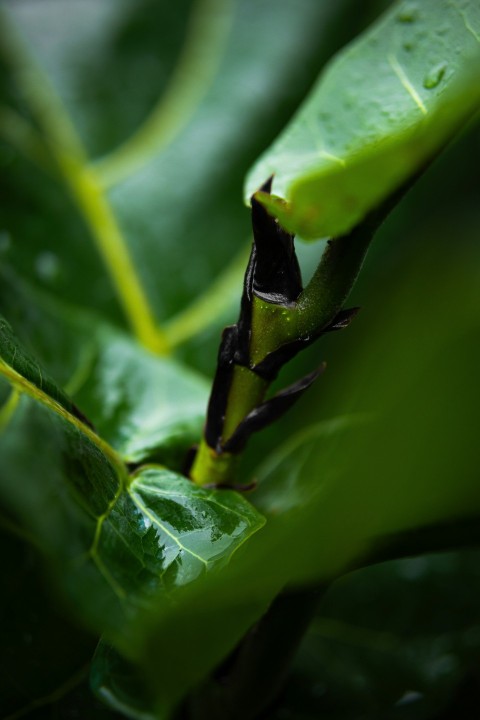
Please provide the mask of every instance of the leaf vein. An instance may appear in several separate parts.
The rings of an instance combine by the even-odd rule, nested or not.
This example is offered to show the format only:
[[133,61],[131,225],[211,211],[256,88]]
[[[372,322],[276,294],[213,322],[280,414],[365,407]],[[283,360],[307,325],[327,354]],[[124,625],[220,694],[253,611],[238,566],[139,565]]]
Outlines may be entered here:
[[182,544],[178,537],[177,537],[163,525],[155,515],[149,511],[147,507],[142,502],[135,493],[129,490],[129,493],[133,501],[141,511],[143,513],[151,520],[152,524],[156,525],[160,530],[168,536],[184,551],[197,559],[206,567],[210,563],[192,550]]
[[423,115],[427,115],[427,109],[417,91],[409,79],[405,71],[394,55],[388,55],[388,61],[390,66],[404,88],[413,100]]
[[459,6],[457,4],[454,0],[451,0],[450,4],[452,8],[453,8],[458,12],[461,17],[467,31],[472,34],[472,35],[479,44],[480,42],[480,34],[475,31],[471,25],[469,20],[464,10]]

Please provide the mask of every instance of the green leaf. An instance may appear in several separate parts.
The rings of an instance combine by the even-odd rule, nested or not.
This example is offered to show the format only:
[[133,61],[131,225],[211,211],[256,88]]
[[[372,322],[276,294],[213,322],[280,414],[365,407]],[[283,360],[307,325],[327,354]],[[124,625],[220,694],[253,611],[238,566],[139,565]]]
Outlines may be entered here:
[[121,595],[126,598],[141,598],[146,593],[151,596],[160,591],[167,595],[177,588],[195,580],[207,571],[226,564],[235,550],[263,525],[263,518],[242,496],[232,491],[205,490],[196,486],[189,480],[163,468],[154,466],[141,468],[133,477],[126,492],[121,495],[102,524],[98,553],[102,564],[115,582]]
[[247,179],[245,195],[247,199],[274,173],[273,197],[259,194],[258,198],[288,230],[309,239],[345,234],[408,179],[414,177],[436,153],[440,151],[480,105],[480,10],[475,0],[426,0],[420,3],[405,0],[395,5],[362,36],[339,54],[329,66],[293,120],[254,166]]
[[62,405],[81,419],[84,412],[93,423],[99,435],[114,447],[125,460],[137,463],[146,459],[153,459],[181,469],[188,448],[200,439],[208,398],[208,384],[201,376],[168,358],[156,357],[119,331],[87,313],[73,308],[68,308],[23,282],[7,268],[0,268],[0,309],[14,324],[17,332],[29,349],[69,392],[81,410],[82,414],[47,375],[40,365],[19,348],[9,330],[4,361],[15,357],[15,365],[19,372],[28,371],[31,382],[54,399],[62,398]]
[[465,550],[459,553],[446,553],[398,560],[369,567],[349,574],[331,586],[303,643],[293,669],[293,675],[283,699],[279,713],[289,711],[303,718],[354,719],[360,716],[421,719],[456,716],[462,707],[461,696],[476,688],[470,669],[477,665],[480,652],[478,550]]
[[198,374],[170,359],[156,357],[119,332],[102,326],[96,336],[96,353],[90,364],[88,380],[74,396],[77,402],[93,420],[98,431],[127,461],[137,463],[146,459],[153,459],[181,467],[189,447],[199,440],[205,416],[208,399],[208,383]]
[[0,315],[0,373],[20,390],[26,385],[31,394],[35,394],[39,397],[48,398],[56,405],[60,407],[83,422],[84,418],[77,408],[48,375],[42,370],[40,366],[24,349],[19,343],[7,321]]
[[111,630],[115,629],[123,616],[123,608],[97,561],[95,545],[96,532],[100,522],[121,493],[124,478],[118,476],[122,465],[115,465],[94,442],[93,438],[48,405],[23,395],[9,423],[0,436],[1,453],[4,460],[0,474],[0,493],[3,504],[40,549],[48,564],[53,567],[57,581],[63,588],[70,603],[88,624],[98,631],[108,625]]
[[92,663],[90,680],[92,688],[96,695],[111,708],[134,720],[157,720],[158,716],[153,712],[154,703],[143,681],[140,668],[127,661],[110,645],[101,639],[97,647]]

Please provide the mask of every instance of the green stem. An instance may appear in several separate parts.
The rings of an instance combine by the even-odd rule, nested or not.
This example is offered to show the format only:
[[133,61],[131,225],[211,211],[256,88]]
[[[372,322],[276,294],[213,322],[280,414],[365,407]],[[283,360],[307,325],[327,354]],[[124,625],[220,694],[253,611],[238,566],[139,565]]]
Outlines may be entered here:
[[346,236],[330,240],[324,252],[320,263],[310,282],[301,294],[296,303],[294,325],[298,336],[303,337],[324,328],[331,322],[342,308],[359,274],[377,224],[368,221],[363,223]]
[[[222,441],[227,441],[231,436],[241,421],[259,404],[263,401],[269,384],[246,367],[235,366],[227,403],[223,429]],[[227,452],[219,453],[208,445],[203,437],[190,472],[191,479],[199,485],[206,485],[213,484],[220,485],[231,481],[234,476],[239,457]]]
[[187,123],[210,85],[221,59],[226,43],[231,23],[232,9],[230,0],[196,0],[189,24],[185,44],[168,86],[165,92],[141,126],[126,142],[111,153],[94,164],[97,176],[103,188],[108,188],[122,181],[134,173],[175,138]]
[[[373,214],[347,236],[330,240],[317,269],[308,285],[301,293],[296,302],[289,305],[275,304],[253,295],[251,304],[250,337],[248,352],[249,367],[234,363],[230,384],[227,391],[221,385],[220,392],[228,392],[222,423],[222,433],[219,445],[224,446],[244,419],[265,400],[270,381],[256,372],[255,368],[270,354],[295,341],[308,340],[318,334],[333,321],[342,308],[358,275],[378,222],[378,214]],[[204,437],[190,471],[191,478],[200,485],[231,482],[237,465],[236,456],[209,446]],[[224,407],[220,397],[213,406]],[[220,391],[214,386],[213,393]]]
[[234,369],[232,381],[230,388],[224,422],[222,439],[224,443],[231,437],[242,420],[256,407],[263,401],[269,385],[268,382],[247,368],[237,365]]
[[319,332],[331,322],[342,308],[358,276],[372,238],[374,230],[373,223],[368,222],[361,225],[347,236],[334,239],[329,241],[314,275],[295,303],[290,308],[266,302],[255,297],[253,303],[251,358],[254,364],[261,362],[265,356],[291,341],[308,337]]
[[202,438],[195,457],[194,463],[190,472],[190,478],[197,484],[202,486],[211,485],[223,485],[232,479],[238,459],[237,457],[229,453],[218,453],[208,445],[204,438]]

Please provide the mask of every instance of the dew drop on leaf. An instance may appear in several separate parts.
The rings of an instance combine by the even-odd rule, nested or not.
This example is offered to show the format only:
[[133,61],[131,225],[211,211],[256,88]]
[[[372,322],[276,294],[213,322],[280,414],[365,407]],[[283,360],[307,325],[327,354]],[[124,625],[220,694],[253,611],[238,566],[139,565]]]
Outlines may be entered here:
[[433,67],[425,76],[423,82],[423,86],[427,89],[432,89],[438,86],[445,74],[447,67],[447,62],[442,62]]

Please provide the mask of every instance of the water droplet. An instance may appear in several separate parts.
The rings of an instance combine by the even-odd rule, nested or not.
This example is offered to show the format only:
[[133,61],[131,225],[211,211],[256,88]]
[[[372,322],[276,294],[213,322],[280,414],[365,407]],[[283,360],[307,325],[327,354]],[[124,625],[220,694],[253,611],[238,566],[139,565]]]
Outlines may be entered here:
[[404,23],[411,23],[415,22],[418,17],[418,9],[416,3],[405,3],[399,10],[397,16],[397,21]]
[[447,62],[442,62],[433,67],[425,76],[423,82],[423,86],[427,89],[432,89],[438,86],[445,74],[447,67]]
[[11,239],[9,234],[7,231],[4,231],[0,232],[0,254],[4,254],[5,253],[10,249],[11,245]]
[[50,251],[43,251],[37,255],[35,263],[35,269],[38,276],[41,280],[48,282],[52,282],[59,276],[60,270],[60,263],[58,257]]

